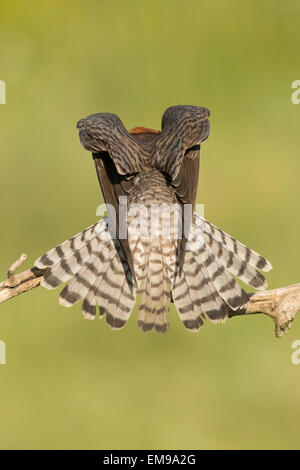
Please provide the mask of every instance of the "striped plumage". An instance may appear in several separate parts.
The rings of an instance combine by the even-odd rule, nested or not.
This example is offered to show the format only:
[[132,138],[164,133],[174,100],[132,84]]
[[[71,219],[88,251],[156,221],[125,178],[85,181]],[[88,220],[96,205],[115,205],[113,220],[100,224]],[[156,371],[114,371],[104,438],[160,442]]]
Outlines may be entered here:
[[[137,128],[129,133],[116,115],[105,113],[90,116],[78,122],[80,140],[84,147],[93,153],[97,173],[105,201],[108,205],[110,215],[40,257],[35,264],[38,268],[48,268],[41,284],[49,290],[69,281],[60,294],[60,304],[70,307],[83,298],[82,309],[85,318],[95,319],[98,305],[100,318],[105,316],[107,323],[114,329],[122,328],[126,323],[136,302],[139,306],[138,325],[144,331],[154,330],[164,333],[168,328],[169,305],[172,300],[184,325],[190,331],[197,331],[203,325],[206,318],[214,322],[225,321],[230,310],[242,307],[247,301],[247,295],[232,275],[256,289],[264,289],[266,285],[265,277],[257,270],[269,271],[272,267],[267,260],[196,214],[191,219],[188,239],[177,239],[177,226],[183,223],[182,210],[185,204],[195,205],[198,177],[200,144],[209,134],[208,109],[190,106],[177,106],[168,109],[163,115],[161,132]],[[125,239],[120,236],[118,220],[113,227],[118,235],[114,238],[112,228],[111,207],[115,208],[119,216],[119,196],[127,196],[127,230]]]

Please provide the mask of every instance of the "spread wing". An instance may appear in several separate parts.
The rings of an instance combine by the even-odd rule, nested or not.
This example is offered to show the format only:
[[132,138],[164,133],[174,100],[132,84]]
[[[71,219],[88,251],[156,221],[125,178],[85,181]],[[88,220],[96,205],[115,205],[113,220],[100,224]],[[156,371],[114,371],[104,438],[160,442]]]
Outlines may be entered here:
[[181,105],[168,108],[164,113],[162,119],[162,130],[160,139],[157,141],[155,150],[153,155],[153,159],[156,167],[162,171],[166,172],[170,176],[171,180],[175,180],[182,167],[183,160],[189,153],[192,148],[207,139],[209,135],[209,123],[208,118],[210,114],[208,109],[202,107]]
[[114,163],[118,173],[122,175],[131,174],[135,172],[143,171],[145,164],[145,159],[142,151],[137,143],[128,132],[123,125],[121,120],[117,115],[109,113],[97,113],[82,119],[76,124],[79,131],[79,136],[81,143],[85,149],[91,152],[107,151],[112,159]]
[[183,267],[185,251],[188,235],[191,226],[198,186],[200,162],[200,145],[191,148],[185,155],[182,162],[181,168],[176,179],[171,182],[173,188],[181,205],[182,219],[181,223],[184,230],[183,231],[182,239],[178,245],[177,252],[179,267],[179,271]]
[[120,119],[116,115],[108,113],[101,113],[92,115],[79,121],[77,125],[79,132],[80,140],[84,148],[92,152],[96,170],[101,190],[107,207],[114,236],[117,238],[134,280],[135,280],[132,257],[128,241],[127,232],[120,238],[120,220],[119,216],[120,210],[120,196],[126,196],[134,188],[133,181],[136,173],[143,170],[144,164],[142,151],[138,145],[131,137],[124,127]]
[[[181,205],[182,211],[182,227],[184,227],[183,235],[181,241],[178,245],[177,255],[179,260],[179,270],[183,267],[185,249],[188,233],[191,225],[193,212],[196,200],[200,162],[200,143],[207,139],[209,135],[209,123],[208,119],[210,112],[205,108],[193,106],[174,106],[166,110],[162,118],[162,133],[160,138],[156,145],[154,156],[155,163],[158,168],[169,176],[171,184]],[[186,204],[190,205],[191,210],[187,210]]]
[[107,207],[110,218],[112,234],[117,239],[129,267],[133,279],[135,279],[134,275],[133,262],[128,240],[127,233],[125,234],[126,238],[121,238],[120,235],[120,196],[127,196],[130,191],[134,188],[133,179],[127,179],[122,175],[119,174],[108,152],[102,151],[97,153],[93,153],[93,157],[100,187]]
[[199,144],[192,147],[186,151],[182,162],[180,171],[178,173],[177,177],[173,180],[171,180],[171,184],[176,194],[179,201],[183,204],[191,204],[194,211],[197,192],[199,176],[200,160],[200,144]]

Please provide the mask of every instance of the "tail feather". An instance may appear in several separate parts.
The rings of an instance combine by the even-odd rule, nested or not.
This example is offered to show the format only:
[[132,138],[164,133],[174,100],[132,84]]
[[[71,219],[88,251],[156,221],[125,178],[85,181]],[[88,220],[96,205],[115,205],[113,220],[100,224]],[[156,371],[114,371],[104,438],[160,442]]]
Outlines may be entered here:
[[197,332],[204,323],[203,318],[203,313],[202,306],[196,302],[196,300],[192,293],[196,287],[194,283],[195,279],[195,275],[189,276],[188,272],[186,274],[185,263],[184,267],[184,271],[181,272],[180,276],[177,276],[172,292],[173,299],[180,318],[184,326],[189,330],[193,332]]
[[248,298],[246,293],[220,262],[218,258],[215,258],[214,253],[208,251],[207,247],[204,246],[201,250],[194,254],[195,259],[197,260],[200,267],[205,270],[207,278],[211,280],[220,297],[226,302],[228,306],[234,310],[244,305]]
[[265,289],[267,284],[263,275],[256,268],[262,268],[266,271],[271,268],[271,264],[263,257],[215,227],[203,219],[196,216],[196,222],[193,227],[192,241],[201,242],[196,244],[190,243],[186,252],[183,273],[177,277],[172,293],[175,305],[184,324],[188,328],[196,332],[203,323],[204,313],[212,322],[225,321],[228,316],[229,309],[235,310],[245,305],[248,300],[247,294],[231,275],[231,273],[247,284],[258,289]]
[[105,218],[100,221],[92,225],[86,229],[67,240],[56,247],[51,249],[35,261],[35,266],[41,269],[52,266],[56,264],[61,260],[66,259],[71,256],[77,251],[86,245],[88,241],[90,241],[96,237],[101,237],[101,235],[106,228],[107,219]]
[[204,225],[204,233],[212,236],[216,243],[218,241],[218,247],[223,249],[227,248],[228,252],[232,253],[242,261],[246,263],[247,265],[260,270],[264,272],[269,272],[272,268],[271,263],[262,256],[256,252],[240,242],[235,239],[206,220],[196,214],[196,223],[198,222],[200,226]]
[[170,300],[171,300],[170,287],[170,280],[167,274],[163,252],[162,245],[158,249],[158,262],[160,263],[160,267],[157,271],[156,277],[153,272],[152,287],[152,302],[156,304],[156,310],[155,327],[156,331],[164,333],[169,327],[168,317]]
[[59,301],[61,305],[68,307],[73,305],[83,298],[86,297],[90,289],[96,281],[97,277],[102,280],[105,273],[108,268],[113,257],[117,255],[114,245],[111,239],[100,252],[92,254],[61,292]]
[[223,322],[228,318],[228,309],[226,304],[223,299],[219,295],[214,282],[211,278],[204,264],[200,266],[202,274],[202,278],[203,286],[207,286],[204,290],[202,299],[200,296],[200,301],[203,306],[204,311],[209,320],[214,323]]
[[91,263],[99,251],[105,247],[108,242],[104,244],[99,244],[99,240],[95,237],[87,242],[78,249],[68,256],[61,259],[55,264],[52,266],[51,270],[46,271],[41,284],[48,289],[53,289],[67,281],[77,274],[87,263]]
[[[97,317],[96,316],[97,307],[94,293],[92,289],[92,287],[89,291],[88,295],[86,297],[83,301],[82,306],[82,311],[84,318],[89,320],[93,320]],[[93,287],[94,287],[96,283],[95,283]]]
[[164,258],[164,249],[167,253],[168,248],[164,248],[160,243],[154,247],[151,248],[147,255],[147,259],[145,268],[147,271],[140,292],[142,295],[142,302],[139,308],[139,313],[138,326],[144,331],[150,331],[154,329],[160,333],[165,333],[169,327],[168,316],[170,297],[170,280],[167,273]]
[[141,282],[141,285],[139,290],[139,294],[141,294],[142,302],[139,307],[139,313],[138,326],[144,331],[150,331],[154,328],[155,322],[155,310],[152,305],[150,288],[151,284],[150,274],[147,268],[151,266],[151,251],[147,256],[147,266],[144,267],[145,271],[140,278]]
[[100,287],[102,282],[105,275],[105,271],[108,267],[107,263],[102,263],[98,256],[94,263],[95,275],[95,281],[91,285],[83,301],[82,306],[82,313],[86,319],[95,319],[96,315],[97,307],[97,299],[100,305],[99,308],[99,314],[100,318],[105,314],[104,309],[104,305],[105,299],[100,297]]
[[107,264],[100,263],[95,281],[87,293],[82,305],[82,312],[86,318],[95,318],[97,304],[99,307],[100,318],[106,315],[106,321],[112,329],[119,329],[123,327],[127,321],[129,317],[135,302],[136,296],[134,284],[132,280],[131,272],[125,262],[123,253],[119,245],[115,243],[116,252]]
[[248,285],[261,290],[267,288],[267,283],[264,276],[255,268],[243,261],[233,252],[222,246],[220,242],[216,242],[210,234],[206,234],[205,239],[207,242],[205,247],[207,252],[213,257],[216,257],[221,264],[230,272]]
[[[228,311],[225,303],[219,295],[215,286],[211,279],[209,274],[205,266],[202,262],[195,258],[194,253],[187,251],[184,269],[184,276],[176,281],[173,293],[175,305],[178,309],[184,324],[188,329],[195,330],[199,329],[204,323],[205,315],[213,322],[222,321],[227,318]],[[191,303],[187,302],[181,306],[177,302],[185,298],[186,296]],[[178,295],[176,291],[178,287],[184,290]],[[188,322],[186,320],[188,316]]]
[[[106,323],[113,329],[119,329],[125,326],[128,320],[135,303],[136,296],[134,283],[133,282],[129,268],[123,264],[119,256],[115,256],[112,261],[104,277],[101,287],[106,294],[106,299],[105,306],[102,305],[103,311],[106,315]],[[98,297],[99,306],[101,306],[101,301]]]
[[132,276],[118,242],[111,239],[106,218],[95,224],[49,251],[38,259],[35,264],[38,268],[48,268],[41,284],[49,290],[69,281],[60,294],[60,304],[70,307],[83,298],[82,309],[84,317],[88,319],[95,319],[98,305],[100,318],[104,316],[109,326],[114,329],[122,328],[127,322],[135,304],[137,293],[141,294],[142,300],[139,309],[138,326],[144,331],[155,330],[161,333],[166,332],[169,326],[168,318],[169,306],[172,297],[184,326],[191,331],[198,331],[207,318],[213,322],[225,321],[230,310],[242,307],[248,300],[247,294],[232,275],[249,285],[259,289],[266,288],[265,277],[257,270],[268,271],[273,267],[266,259],[197,215],[193,225],[193,236],[197,242],[194,247],[188,243],[185,254],[184,263],[179,273],[176,268],[178,261],[176,257],[176,241],[168,239],[146,241],[141,238],[136,241],[129,239],[138,287],[132,281]]

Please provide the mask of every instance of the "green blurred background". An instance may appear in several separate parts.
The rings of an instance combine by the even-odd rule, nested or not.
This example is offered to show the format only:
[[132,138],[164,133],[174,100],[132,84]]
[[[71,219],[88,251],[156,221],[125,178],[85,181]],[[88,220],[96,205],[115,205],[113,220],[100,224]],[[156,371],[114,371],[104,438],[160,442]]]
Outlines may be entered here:
[[[299,188],[300,107],[291,103],[292,81],[300,79],[299,26],[300,5],[298,1],[150,1],[53,1],[5,2],[1,0],[0,35],[0,78],[7,84],[7,105],[0,105],[1,278],[5,277],[8,266],[24,251],[29,255],[25,267],[30,267],[39,255],[94,222],[96,207],[102,201],[91,157],[80,145],[75,127],[77,120],[91,113],[107,111],[117,113],[128,128],[138,125],[159,128],[162,112],[169,106],[177,104],[203,105],[211,109],[211,136],[203,146],[198,201],[205,204],[206,218],[269,258],[275,269],[267,276],[271,288],[299,282]],[[136,327],[136,311],[121,332],[110,331],[104,321],[84,322],[79,305],[69,310],[58,305],[58,292],[37,288],[0,306],[0,337],[7,345],[7,365],[0,365],[0,448],[190,449],[195,448],[299,448],[300,367],[291,363],[292,342],[300,337],[300,324],[297,318],[288,336],[275,340],[272,321],[263,316],[235,318],[222,325],[207,324],[196,336],[183,329],[173,308],[170,315],[171,327],[167,335],[144,334]]]

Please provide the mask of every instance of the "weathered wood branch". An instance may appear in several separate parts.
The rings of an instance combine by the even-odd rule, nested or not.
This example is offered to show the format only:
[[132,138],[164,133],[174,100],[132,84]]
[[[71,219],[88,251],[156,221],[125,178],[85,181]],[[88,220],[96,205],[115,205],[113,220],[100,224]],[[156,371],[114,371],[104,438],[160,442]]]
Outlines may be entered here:
[[[280,337],[288,331],[298,311],[300,311],[300,283],[272,290],[266,290],[248,294],[249,300],[243,309],[230,312],[229,317],[240,316],[254,314],[264,314],[272,318],[275,323],[275,336]],[[4,302],[27,291],[39,286],[44,274],[47,269],[39,269],[34,267],[16,275],[15,271],[20,267],[27,257],[26,254],[22,254],[19,258],[8,270],[7,279],[0,283],[0,303]]]
[[34,267],[16,275],[15,271],[23,264],[27,257],[27,255],[23,253],[11,266],[8,271],[6,280],[0,282],[0,303],[4,302],[10,299],[34,288],[39,286],[46,269],[39,269]]
[[231,311],[229,317],[240,315],[259,314],[264,314],[272,318],[275,323],[275,334],[278,338],[288,331],[298,311],[300,311],[300,283],[291,285],[272,290],[266,290],[248,294],[249,300],[243,309],[240,309],[235,311]]

